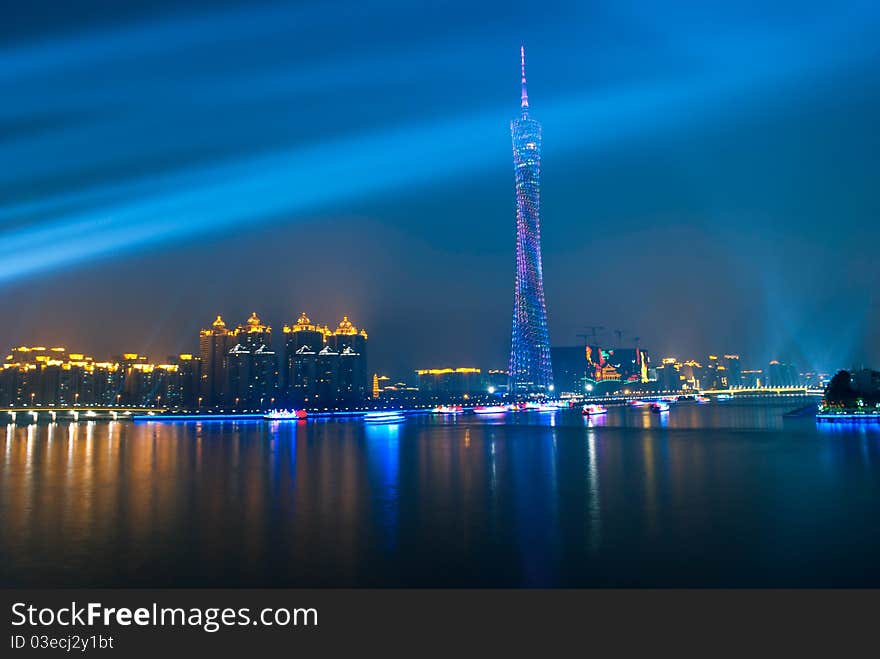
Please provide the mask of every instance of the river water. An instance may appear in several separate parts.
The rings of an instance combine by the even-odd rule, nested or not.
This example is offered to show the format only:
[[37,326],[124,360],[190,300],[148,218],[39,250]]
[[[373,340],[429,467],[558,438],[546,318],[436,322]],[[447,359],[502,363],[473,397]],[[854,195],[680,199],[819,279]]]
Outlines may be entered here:
[[791,399],[772,402],[678,403],[661,416],[642,408],[611,408],[606,417],[590,421],[571,411],[448,418],[417,416],[395,425],[367,425],[360,421],[108,423],[0,427],[0,586],[490,586],[515,587],[630,586],[880,586],[880,431],[877,427],[817,426],[815,419],[782,417],[803,402]]

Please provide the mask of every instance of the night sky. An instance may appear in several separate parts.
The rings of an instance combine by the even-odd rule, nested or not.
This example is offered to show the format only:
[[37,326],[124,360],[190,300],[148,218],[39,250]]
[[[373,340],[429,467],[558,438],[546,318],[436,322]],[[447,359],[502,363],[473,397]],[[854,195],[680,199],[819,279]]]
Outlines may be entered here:
[[880,319],[874,293],[877,278],[880,82],[880,10],[876,2],[504,2],[418,3],[402,0],[288,3],[32,1],[4,6],[0,39],[0,345],[48,343],[104,356],[133,350],[156,358],[197,348],[197,332],[219,313],[235,324],[255,310],[278,331],[302,311],[334,327],[344,313],[370,333],[370,370],[402,375],[416,367],[451,365],[506,367],[514,284],[514,194],[509,122],[519,111],[519,44],[526,48],[532,116],[544,124],[542,209],[545,286],[553,345],[575,344],[587,324],[623,329],[625,344],[637,335],[654,358],[736,352],[758,367],[770,358],[794,360],[805,369],[880,363]]

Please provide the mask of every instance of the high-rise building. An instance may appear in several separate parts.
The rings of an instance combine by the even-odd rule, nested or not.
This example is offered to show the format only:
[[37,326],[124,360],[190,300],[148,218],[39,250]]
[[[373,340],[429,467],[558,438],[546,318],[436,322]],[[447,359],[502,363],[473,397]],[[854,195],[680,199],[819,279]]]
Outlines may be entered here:
[[772,360],[769,364],[768,371],[768,386],[773,387],[793,387],[800,385],[800,380],[798,372],[796,368],[793,364],[776,360]]
[[235,344],[234,333],[228,329],[219,314],[210,328],[201,330],[200,335],[201,379],[200,393],[198,402],[199,406],[210,407],[221,405],[227,402],[228,352]]
[[344,316],[338,327],[332,334],[327,336],[327,343],[339,354],[338,377],[338,398],[343,401],[350,402],[362,401],[368,398],[370,394],[367,366],[367,334],[365,330],[360,330],[352,324],[348,317]]
[[682,377],[680,373],[681,364],[674,358],[664,358],[662,361],[662,366],[658,367],[657,374],[658,385],[661,390],[666,391],[677,391],[682,389]]
[[277,376],[278,366],[275,352],[271,348],[271,327],[263,325],[255,311],[244,325],[238,326],[234,332],[235,344],[228,352],[228,403],[235,408],[265,408],[274,405],[277,394]]
[[278,360],[276,352],[268,345],[264,344],[252,352],[252,360],[251,387],[250,392],[251,400],[261,408],[273,407],[278,397]]
[[695,389],[712,388],[706,385],[705,373],[710,372],[704,367],[702,362],[699,362],[693,359],[689,359],[677,365],[679,368],[679,376],[687,386],[689,388]]
[[178,388],[179,365],[175,363],[150,365],[151,376],[150,381],[150,388],[142,399],[140,404],[148,406],[179,408],[180,404],[176,399]]
[[318,352],[316,367],[317,377],[315,402],[320,405],[333,405],[338,401],[339,385],[339,353],[327,344]]
[[743,386],[749,388],[766,386],[767,380],[763,370],[761,369],[746,369],[741,371],[741,381]]
[[251,363],[251,350],[237,342],[227,353],[226,384],[225,391],[228,397],[228,403],[234,409],[247,409],[251,407],[250,403]]
[[147,356],[136,353],[124,353],[123,355],[115,357],[114,360],[119,366],[123,382],[120,403],[128,405],[140,405],[143,399],[150,398],[153,387],[152,376],[152,367]]
[[740,356],[735,354],[725,354],[724,358],[727,372],[726,377],[727,386],[732,388],[741,387],[742,385],[742,370],[740,360]]
[[328,328],[313,324],[307,315],[303,312],[294,325],[283,327],[285,345],[281,367],[281,380],[284,397],[290,404],[299,405],[310,401],[317,394],[318,372],[318,353],[323,349],[326,336],[331,333]]
[[253,350],[257,349],[261,346],[271,346],[271,327],[263,324],[256,312],[253,312],[244,325],[239,325],[235,331],[237,342]]
[[586,391],[585,386],[588,378],[587,369],[588,363],[585,354],[586,350],[585,346],[558,346],[551,349],[554,383],[556,391],[562,394],[582,394]]
[[723,362],[719,360],[718,355],[710,354],[705,363],[700,381],[702,388],[709,389],[722,389],[727,388],[727,377],[726,368]]
[[511,122],[515,176],[516,204],[516,274],[511,346],[509,365],[509,392],[515,396],[545,393],[553,390],[553,381],[546,307],[543,286],[540,223],[540,176],[542,131],[541,124],[530,117],[525,72],[524,51],[521,47],[521,115]]
[[185,353],[169,359],[169,363],[176,365],[177,369],[170,377],[166,396],[166,406],[173,408],[191,410],[197,407],[198,402],[201,360],[189,353]]
[[508,388],[510,379],[508,371],[503,369],[489,369],[485,375],[485,381],[488,393],[493,394],[497,393],[502,394],[506,392]]
[[421,369],[416,371],[418,379],[418,389],[420,394],[429,397],[438,397],[438,399],[468,395],[481,394],[485,391],[484,382],[480,368],[465,367],[453,368],[448,368]]

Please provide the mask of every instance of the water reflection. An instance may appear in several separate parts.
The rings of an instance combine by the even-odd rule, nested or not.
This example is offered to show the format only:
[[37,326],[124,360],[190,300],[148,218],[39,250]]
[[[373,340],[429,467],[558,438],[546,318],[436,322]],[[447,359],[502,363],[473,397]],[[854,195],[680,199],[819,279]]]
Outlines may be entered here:
[[396,531],[399,517],[399,478],[400,448],[399,444],[400,424],[366,426],[367,456],[369,473],[369,482],[373,484],[376,491],[373,497],[378,508],[379,523],[382,529],[383,545],[392,550],[397,541]]
[[586,508],[588,512],[588,526],[587,531],[591,553],[597,553],[601,543],[601,512],[600,489],[597,449],[597,440],[595,432],[589,431],[587,437],[588,448],[587,459],[588,485],[588,496]]
[[645,434],[641,440],[643,453],[645,501],[644,506],[646,521],[646,533],[651,536],[656,536],[658,531],[657,470],[657,460],[655,454],[655,444],[663,441],[662,436],[649,435]]
[[836,421],[832,422],[820,422],[816,424],[819,431],[824,434],[846,437],[856,436],[876,439],[880,438],[880,424],[854,421]]
[[378,585],[480,586],[637,585],[880,585],[880,569],[873,558],[880,546],[880,435],[875,428],[816,427],[810,420],[779,421],[788,407],[764,408],[683,405],[672,408],[667,423],[644,409],[610,408],[606,418],[584,419],[579,412],[509,415],[504,421],[466,417],[450,420],[422,417],[387,426],[353,422],[129,424],[96,422],[5,427],[0,468],[0,584],[4,585],[313,586]]

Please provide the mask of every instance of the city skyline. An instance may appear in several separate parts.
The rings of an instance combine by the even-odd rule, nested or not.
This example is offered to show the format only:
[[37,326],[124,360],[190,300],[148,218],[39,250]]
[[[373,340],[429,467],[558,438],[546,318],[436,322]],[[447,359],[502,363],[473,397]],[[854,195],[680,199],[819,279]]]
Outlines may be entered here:
[[342,308],[371,328],[373,355],[393,371],[440,363],[506,363],[510,336],[510,196],[508,120],[516,81],[509,62],[524,40],[549,142],[544,150],[544,273],[552,346],[574,345],[589,323],[623,328],[625,345],[639,336],[652,355],[707,354],[719,348],[826,369],[879,360],[880,318],[871,296],[852,284],[873,278],[874,119],[880,104],[873,84],[880,62],[872,34],[879,11],[866,3],[849,3],[850,14],[803,3],[782,6],[771,15],[760,9],[690,6],[639,18],[617,5],[541,7],[488,5],[467,11],[452,36],[437,29],[443,16],[384,1],[361,10],[361,19],[335,23],[337,50],[327,52],[328,32],[302,7],[227,4],[222,10],[186,3],[133,3],[104,12],[98,25],[87,22],[98,11],[58,9],[38,20],[28,7],[13,7],[0,60],[0,90],[9,101],[0,114],[0,239],[7,249],[0,267],[0,296],[6,308],[0,344],[67,343],[89,352],[171,354],[192,350],[186,341],[216,309],[240,318],[255,310],[277,327],[304,303],[317,316],[331,318]]
[[[174,352],[150,351],[126,342],[121,349],[102,347],[97,350],[83,350],[79,343],[64,340],[45,342],[21,340],[0,347],[0,356],[6,351],[5,360],[10,361],[15,350],[63,351],[105,363],[129,355],[148,357],[151,364],[161,365],[169,360],[185,356],[200,355],[200,337],[204,337],[211,327],[220,328],[231,337],[258,331],[260,337],[268,336],[266,347],[282,348],[286,336],[301,329],[311,330],[320,337],[327,337],[347,326],[367,338],[366,330],[358,330],[349,319],[347,314],[335,314],[340,319],[338,327],[332,329],[328,323],[313,323],[306,311],[295,314],[280,323],[264,322],[264,315],[252,310],[240,322],[234,321],[227,325],[225,318],[231,318],[226,313],[214,314],[214,322],[196,321],[200,328],[188,339],[181,337],[182,350]],[[633,352],[637,371],[644,370],[653,359],[652,367],[671,361],[677,364],[685,364],[716,359],[720,356],[741,358],[740,351],[715,349],[707,352],[691,349],[665,353],[655,351],[642,345],[638,347],[622,339],[623,331],[617,330],[620,334],[617,341],[610,339],[611,332],[599,332],[593,335],[577,334],[577,340],[550,345],[552,350],[573,350],[582,353],[586,350],[589,363],[591,350],[595,359],[601,359],[600,353],[608,350]],[[371,365],[369,369],[383,376],[405,377],[421,370],[447,367],[451,364],[474,363],[486,371],[502,369],[507,373],[506,364],[497,363],[484,355],[476,360],[456,359],[431,362],[417,359],[399,371],[385,364]],[[743,364],[755,368],[776,362],[793,363],[786,358],[777,354],[768,360],[747,354],[742,357]],[[830,369],[857,368],[864,365],[841,363]],[[796,364],[802,372],[816,371],[810,365]],[[281,339],[272,340],[273,327],[279,327]]]
[[[220,316],[199,334],[199,352],[168,356],[164,362],[154,362],[147,354],[127,353],[103,359],[57,346],[14,346],[0,365],[0,409],[0,415],[51,413],[53,409],[76,419],[75,410],[99,409],[104,414],[147,408],[167,410],[172,413],[249,414],[281,409],[323,411],[412,406],[416,408],[451,403],[471,405],[523,399],[521,388],[511,390],[507,371],[462,366],[418,369],[402,380],[369,372],[367,365],[367,334],[344,317],[335,331],[313,323],[304,312],[293,326],[284,326],[284,337],[277,349],[271,338],[271,331],[254,312],[246,322],[230,330]],[[829,374],[802,372],[795,365],[774,360],[761,369],[750,369],[737,354],[709,355],[706,360],[663,358],[652,361],[644,351],[589,346],[553,348],[555,396],[575,400],[582,397],[654,396],[666,393],[718,393],[767,394],[781,388],[796,396],[819,390],[831,379]],[[861,371],[858,378],[876,378],[877,371]]]
[[[199,333],[195,351],[159,358],[139,352],[87,354],[65,346],[14,345],[0,364],[0,406],[117,404],[189,407],[254,409],[295,404],[314,407],[329,404],[348,405],[382,397],[420,396],[435,389],[434,378],[468,378],[467,393],[509,396],[508,371],[481,366],[421,365],[404,373],[392,373],[366,361],[368,334],[344,316],[335,330],[312,321],[304,311],[292,324],[284,324],[280,338],[272,339],[272,329],[254,311],[243,323],[227,325],[221,315]],[[632,389],[659,391],[796,386],[821,387],[831,376],[776,359],[762,365],[733,353],[673,357],[649,355],[645,349],[586,343],[580,346],[553,346],[555,395],[601,394]],[[96,383],[105,380],[99,392]]]

